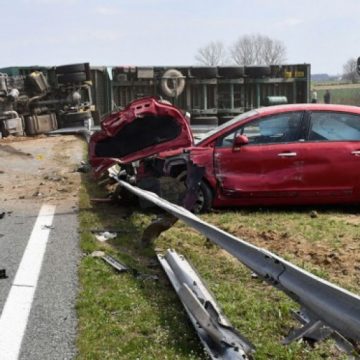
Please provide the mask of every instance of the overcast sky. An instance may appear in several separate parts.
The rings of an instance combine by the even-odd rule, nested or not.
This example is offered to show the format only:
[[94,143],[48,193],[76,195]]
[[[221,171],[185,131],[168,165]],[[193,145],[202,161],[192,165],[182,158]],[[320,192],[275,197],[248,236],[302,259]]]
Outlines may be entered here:
[[22,65],[58,65],[79,62],[89,62],[94,65],[196,65],[195,56],[198,49],[212,41],[221,41],[229,48],[241,35],[258,33],[282,41],[287,49],[287,63],[311,63],[313,73],[341,74],[343,65],[348,59],[360,57],[360,0],[182,0],[0,0],[1,8],[1,44],[0,67]]

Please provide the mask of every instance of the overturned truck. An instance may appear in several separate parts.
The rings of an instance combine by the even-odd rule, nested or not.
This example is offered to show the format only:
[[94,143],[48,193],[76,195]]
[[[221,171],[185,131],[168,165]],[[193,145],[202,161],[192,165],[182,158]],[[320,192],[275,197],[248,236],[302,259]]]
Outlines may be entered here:
[[51,132],[59,128],[90,127],[92,123],[91,108],[92,103],[91,96],[90,68],[88,63],[59,66],[51,68],[7,68],[1,70],[0,75],[0,131],[2,136],[15,135],[33,135]]

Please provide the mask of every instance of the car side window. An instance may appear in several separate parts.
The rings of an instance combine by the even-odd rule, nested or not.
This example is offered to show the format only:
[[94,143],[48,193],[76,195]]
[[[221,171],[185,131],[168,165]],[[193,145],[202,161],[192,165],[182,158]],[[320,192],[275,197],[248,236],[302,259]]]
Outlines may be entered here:
[[218,141],[217,146],[222,147],[232,147],[234,139],[237,134],[246,135],[249,140],[249,144],[255,144],[259,145],[262,144],[281,143],[301,140],[302,132],[302,112],[290,112],[266,117],[252,121],[224,136]]
[[346,113],[323,112],[319,111],[320,112],[312,112],[311,114],[310,129],[308,139],[310,141],[343,141],[360,140],[360,116]]

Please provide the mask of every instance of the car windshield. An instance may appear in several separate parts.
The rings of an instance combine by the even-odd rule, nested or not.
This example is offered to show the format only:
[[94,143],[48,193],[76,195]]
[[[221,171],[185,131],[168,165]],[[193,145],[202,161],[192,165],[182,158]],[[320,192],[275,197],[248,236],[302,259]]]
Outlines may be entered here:
[[195,144],[198,144],[204,141],[212,136],[218,132],[238,122],[255,115],[259,113],[255,110],[251,110],[249,111],[238,115],[229,121],[207,132],[200,138],[195,139]]

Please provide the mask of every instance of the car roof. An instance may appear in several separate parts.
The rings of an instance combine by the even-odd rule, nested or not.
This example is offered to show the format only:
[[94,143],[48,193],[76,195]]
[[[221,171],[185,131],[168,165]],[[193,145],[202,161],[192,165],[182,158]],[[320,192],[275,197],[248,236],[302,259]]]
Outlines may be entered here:
[[327,111],[344,112],[348,112],[360,114],[360,107],[356,106],[344,105],[333,104],[311,103],[306,103],[302,104],[294,104],[280,105],[265,107],[260,108],[256,109],[258,113],[262,115],[273,114],[281,112],[294,111]]
[[242,114],[235,117],[227,123],[225,123],[207,133],[200,139],[196,140],[196,145],[202,146],[205,144],[209,143],[220,134],[228,129],[236,125],[238,121],[242,121],[246,119],[236,121],[237,117],[243,115],[248,115],[247,119],[255,117],[271,115],[293,111],[322,111],[343,112],[347,112],[360,115],[360,107],[347,105],[330,104],[314,103],[300,103],[296,104],[291,104],[270,106],[257,108],[250,111]]

